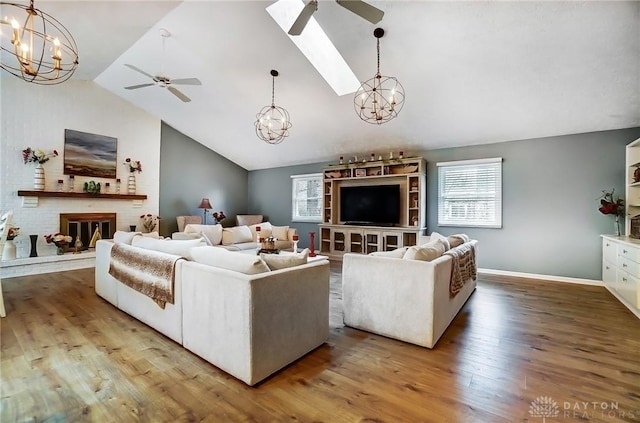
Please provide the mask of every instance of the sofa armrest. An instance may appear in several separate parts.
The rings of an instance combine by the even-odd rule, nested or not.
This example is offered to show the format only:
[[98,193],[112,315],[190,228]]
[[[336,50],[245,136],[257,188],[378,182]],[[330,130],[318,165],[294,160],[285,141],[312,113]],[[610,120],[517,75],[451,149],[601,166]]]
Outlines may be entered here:
[[448,293],[452,260],[450,256],[442,256],[430,262],[414,260],[408,260],[378,256],[371,256],[348,253],[343,256],[343,273],[342,277],[344,321],[346,325],[423,346],[432,347],[434,343],[434,315],[437,314],[435,302],[442,292]]

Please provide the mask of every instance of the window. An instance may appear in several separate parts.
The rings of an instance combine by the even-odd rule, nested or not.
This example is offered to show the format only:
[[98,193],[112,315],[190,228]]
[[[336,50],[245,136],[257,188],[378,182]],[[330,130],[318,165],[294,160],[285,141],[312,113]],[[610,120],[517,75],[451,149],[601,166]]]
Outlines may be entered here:
[[456,226],[502,228],[502,158],[484,159],[437,163],[438,171],[438,226]]
[[292,221],[305,222],[322,222],[321,212],[322,208],[322,173],[316,174],[292,175]]

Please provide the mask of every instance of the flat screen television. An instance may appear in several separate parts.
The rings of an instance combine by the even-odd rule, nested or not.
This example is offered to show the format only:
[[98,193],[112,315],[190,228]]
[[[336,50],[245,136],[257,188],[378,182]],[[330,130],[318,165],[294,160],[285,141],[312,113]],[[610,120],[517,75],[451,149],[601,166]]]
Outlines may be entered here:
[[345,186],[340,188],[340,220],[346,224],[353,224],[391,226],[400,224],[400,185],[394,185]]

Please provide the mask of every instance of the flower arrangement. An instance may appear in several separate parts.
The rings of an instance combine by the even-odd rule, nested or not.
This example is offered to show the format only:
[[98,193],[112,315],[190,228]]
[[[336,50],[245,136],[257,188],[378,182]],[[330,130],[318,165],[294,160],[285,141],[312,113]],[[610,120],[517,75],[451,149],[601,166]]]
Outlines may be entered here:
[[620,216],[624,216],[624,200],[619,197],[616,198],[614,195],[615,190],[613,189],[609,192],[602,190],[603,194],[598,198],[600,201],[600,206],[598,210],[603,214],[608,215],[615,215],[615,235],[618,236],[621,234],[620,229]]
[[226,218],[226,216],[223,211],[218,211],[220,212],[214,212],[212,213],[212,217],[215,219],[216,223]]
[[612,192],[602,191],[603,195],[599,197],[600,203],[599,211],[603,214],[615,215],[620,216],[624,215],[624,200],[619,197],[617,198],[614,197],[614,188],[610,191]]
[[50,160],[50,158],[59,156],[57,150],[53,150],[48,153],[40,149],[33,149],[28,147],[21,151],[22,153],[24,164],[31,163],[31,162],[36,163],[43,164]]
[[159,220],[161,219],[160,216],[149,214],[144,214],[139,217],[142,219],[142,224],[146,232],[149,233],[154,231],[157,225]]
[[19,233],[19,227],[15,227],[11,226],[12,227],[9,227],[7,235],[7,240],[14,240],[17,235],[18,237]]
[[47,243],[54,243],[56,246],[67,245],[72,241],[72,237],[70,236],[63,235],[62,233],[57,233],[55,234],[49,234],[44,236],[45,239]]
[[135,161],[130,158],[126,158],[124,164],[128,167],[128,171],[131,173],[136,172],[141,173],[142,171],[142,166],[140,161]]

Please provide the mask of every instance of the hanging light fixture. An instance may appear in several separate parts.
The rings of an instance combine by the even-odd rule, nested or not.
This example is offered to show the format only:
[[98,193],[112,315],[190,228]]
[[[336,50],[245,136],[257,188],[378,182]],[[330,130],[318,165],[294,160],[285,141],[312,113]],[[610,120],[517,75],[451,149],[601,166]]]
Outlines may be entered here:
[[[30,0],[30,6],[6,2],[0,2],[0,23],[0,68],[28,82],[44,85],[51,85],[61,83],[69,79],[78,66],[78,50],[75,41],[70,33],[58,20],[34,7],[34,0]],[[12,17],[5,14],[8,8],[17,15]],[[23,24],[19,23],[24,18]]]
[[275,79],[279,74],[277,70],[271,70],[270,73],[272,76],[272,102],[270,106],[263,107],[257,115],[257,120],[255,121],[256,135],[262,140],[270,144],[279,144],[283,139],[289,135],[289,128],[291,128],[290,116],[287,110],[274,104],[274,89]]
[[362,83],[354,98],[354,106],[357,114],[363,121],[374,124],[382,124],[396,117],[403,107],[405,96],[403,87],[395,77],[384,76],[380,74],[380,39],[384,34],[383,28],[376,28],[373,33],[377,40],[377,72],[374,77]]

